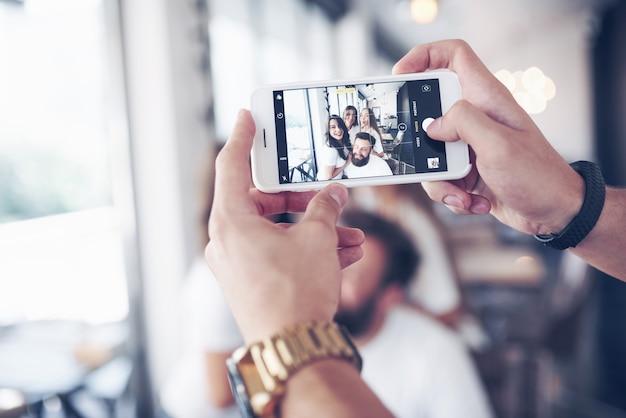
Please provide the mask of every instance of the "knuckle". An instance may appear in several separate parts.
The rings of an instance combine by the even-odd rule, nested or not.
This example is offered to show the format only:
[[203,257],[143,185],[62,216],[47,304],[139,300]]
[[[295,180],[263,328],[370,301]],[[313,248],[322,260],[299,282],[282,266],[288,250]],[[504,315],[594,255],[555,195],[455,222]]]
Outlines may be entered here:
[[227,232],[226,232],[228,228],[226,222],[220,222],[220,216],[218,211],[214,211],[214,212],[209,220],[208,227],[208,231],[210,239],[219,239],[226,236]]
[[457,38],[452,40],[453,44],[454,42],[455,47],[461,50],[471,50],[471,48],[469,44],[464,40],[459,38]]
[[225,161],[226,157],[224,152],[219,152],[221,153],[218,153],[215,159],[215,168],[216,172],[219,172],[222,166],[226,165]]

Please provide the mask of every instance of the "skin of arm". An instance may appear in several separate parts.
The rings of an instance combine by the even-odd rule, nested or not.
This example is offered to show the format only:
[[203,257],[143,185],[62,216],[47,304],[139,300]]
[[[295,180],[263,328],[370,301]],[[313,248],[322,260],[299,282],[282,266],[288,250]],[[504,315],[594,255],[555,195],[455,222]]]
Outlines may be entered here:
[[218,408],[224,408],[235,403],[227,377],[227,373],[226,360],[230,357],[232,353],[224,353],[209,351],[204,352],[205,371],[207,379],[207,398],[210,404]]
[[379,418],[392,417],[391,413],[387,410],[377,397],[363,381],[358,372],[353,366],[344,361],[331,359],[316,362],[296,373],[289,381],[286,395],[281,405],[281,417],[311,418],[326,417],[350,418],[375,417]]
[[626,282],[626,258],[625,254],[626,244],[626,190],[608,187],[606,191],[606,198],[603,210],[597,224],[587,237],[571,251],[588,262],[593,266],[618,279]]
[[346,167],[350,164],[351,160],[351,155],[353,154],[349,153],[347,159],[343,165],[339,167],[333,166],[324,166],[325,173],[327,177],[325,178],[329,179],[333,179],[343,171],[345,167]]
[[320,179],[325,180],[329,180],[334,178],[334,166],[327,165],[322,168],[323,172],[323,176],[320,176]]
[[[348,200],[347,188],[334,183],[319,192],[264,194],[250,187],[251,174],[248,160],[255,128],[249,111],[241,111],[231,135],[216,161],[215,197],[209,222],[209,234],[211,238],[205,250],[205,257],[215,274],[246,343],[257,341],[274,334],[289,325],[312,320],[331,321],[337,309],[340,289],[341,269],[362,257],[363,232],[355,229],[336,226],[340,211]],[[327,416],[373,416],[382,417],[391,416],[364,382],[352,365],[341,360],[322,360],[303,367],[286,384],[286,395],[281,403],[281,417]],[[273,223],[264,217],[270,214],[305,211],[300,223],[288,226]]]
[[[457,73],[464,96],[443,116],[439,118],[428,127],[428,133],[431,138],[444,141],[464,140],[470,147],[472,170],[465,178],[453,181],[423,183],[424,188],[432,199],[446,205],[454,212],[460,214],[491,214],[504,224],[527,234],[559,233],[578,213],[583,203],[585,190],[584,181],[553,148],[529,116],[516,102],[506,87],[495,78],[464,41],[450,40],[421,45],[414,48],[394,66],[394,73],[404,73],[446,68]],[[626,258],[623,254],[626,247],[626,198],[623,190],[608,189],[606,203],[598,223],[588,236],[572,251],[595,267],[622,280],[626,280]]]

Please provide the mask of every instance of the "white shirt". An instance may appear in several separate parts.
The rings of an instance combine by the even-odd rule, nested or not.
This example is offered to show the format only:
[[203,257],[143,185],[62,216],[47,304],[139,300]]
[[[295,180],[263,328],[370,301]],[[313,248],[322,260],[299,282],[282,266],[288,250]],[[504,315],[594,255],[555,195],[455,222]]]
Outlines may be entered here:
[[376,130],[371,130],[370,134],[374,137],[376,138],[376,142],[374,145],[373,150],[378,153],[383,153],[383,146],[382,139]]
[[486,394],[473,363],[464,345],[454,333],[415,310],[407,307],[397,307],[390,310],[383,326],[375,337],[359,348],[363,361],[362,377],[396,418],[445,418],[468,417],[476,418],[491,417],[492,413]]
[[388,164],[381,158],[373,154],[370,154],[370,158],[368,164],[362,167],[358,167],[351,163],[344,170],[344,171],[348,178],[357,178],[379,176],[393,175],[393,174]]
[[[318,159],[319,167],[318,180],[330,180],[325,177],[324,170],[327,166],[338,167],[342,167],[345,163],[346,160],[342,159],[339,155],[339,153],[336,148],[325,145],[321,148],[320,155]],[[332,179],[342,179],[342,172],[340,172]]]
[[237,325],[211,269],[201,256],[193,263],[183,284],[180,295],[181,355],[173,370],[160,391],[161,405],[166,412],[175,418],[233,418],[241,416],[235,404],[221,410],[211,405],[206,398],[206,367],[204,363],[204,352],[211,351],[229,353],[245,343],[244,342]]

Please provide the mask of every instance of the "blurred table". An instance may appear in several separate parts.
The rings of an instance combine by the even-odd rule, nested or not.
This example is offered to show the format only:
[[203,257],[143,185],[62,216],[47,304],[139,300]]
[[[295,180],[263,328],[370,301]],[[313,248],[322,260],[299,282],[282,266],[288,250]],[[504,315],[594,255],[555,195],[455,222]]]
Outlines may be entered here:
[[99,353],[91,356],[92,362],[84,362],[85,355],[78,349],[84,342],[86,328],[83,323],[43,321],[34,323],[25,323],[5,328],[0,335],[0,388],[15,389],[24,395],[30,415],[38,417],[45,415],[45,402],[49,399],[58,399],[63,416],[70,418],[87,416],[75,408],[70,396],[84,388],[89,376],[111,360],[112,356]]
[[541,254],[526,246],[500,246],[487,244],[489,245],[477,245],[460,247],[456,251],[460,280],[465,283],[472,283],[483,282],[507,285],[538,285],[546,275],[546,269]]

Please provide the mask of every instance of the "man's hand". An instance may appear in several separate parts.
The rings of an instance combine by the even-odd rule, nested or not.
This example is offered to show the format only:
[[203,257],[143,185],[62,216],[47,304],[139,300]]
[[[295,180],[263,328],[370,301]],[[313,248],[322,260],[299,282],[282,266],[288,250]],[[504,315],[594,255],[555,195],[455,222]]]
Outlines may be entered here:
[[[250,187],[250,171],[249,158],[255,127],[249,111],[241,111],[232,134],[217,159],[215,197],[209,223],[210,241],[205,250],[206,258],[217,277],[242,333],[248,343],[268,336],[291,324],[310,320],[331,321],[336,311],[340,285],[340,269],[358,260],[362,255],[361,245],[364,239],[362,231],[335,226],[339,215],[348,198],[347,188],[333,183],[320,192],[265,194]],[[297,224],[288,226],[275,224],[264,217],[272,214],[304,211],[303,219]]]
[[529,116],[516,102],[508,90],[489,71],[464,41],[452,40],[416,46],[394,66],[394,73],[420,72],[429,69],[447,68],[457,73],[462,87],[463,99],[458,102],[442,117],[430,124],[427,131],[431,138],[444,141],[464,140],[471,148],[472,171],[464,178],[456,181],[423,183],[424,188],[432,199],[445,204],[457,214],[492,214],[500,221],[520,231],[531,234],[543,234],[560,232],[579,211],[584,197],[584,184],[581,178],[567,163],[548,142]]

